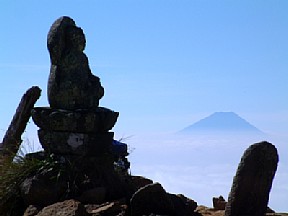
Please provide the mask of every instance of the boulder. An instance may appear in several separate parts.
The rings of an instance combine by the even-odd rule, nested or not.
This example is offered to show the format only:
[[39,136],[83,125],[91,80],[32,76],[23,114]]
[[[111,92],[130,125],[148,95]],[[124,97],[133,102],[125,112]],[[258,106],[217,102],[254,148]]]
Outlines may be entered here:
[[81,195],[81,196],[76,199],[80,201],[80,202],[85,204],[87,203],[100,204],[104,202],[106,197],[106,188],[104,187],[97,187],[84,191]]
[[131,176],[131,181],[132,185],[135,190],[136,191],[145,186],[149,184],[153,184],[153,181],[149,179],[142,176]]
[[213,197],[212,202],[213,200],[213,208],[216,210],[225,210],[226,205],[227,203],[223,197],[224,196],[220,196],[217,198],[218,197]]
[[183,194],[176,194],[178,195],[168,193],[168,195],[170,198],[172,202],[174,210],[174,215],[181,216],[192,216],[196,215],[195,211],[197,207],[197,202],[184,196]]
[[27,206],[29,205],[46,206],[58,201],[62,198],[67,191],[68,190],[66,181],[63,179],[58,179],[56,178],[57,174],[52,171],[46,171],[25,179],[23,183],[20,186],[21,195],[24,201]]
[[269,194],[272,186],[272,182],[277,168],[278,160],[278,155],[276,147],[270,143],[264,141],[264,142],[257,143],[250,146],[244,153],[242,157],[235,176],[233,180],[232,188],[231,189],[225,211],[225,216],[240,216],[244,215],[257,216],[264,216],[267,209],[267,205],[269,200]]
[[72,200],[67,200],[53,204],[42,209],[36,216],[50,216],[54,215],[61,216],[87,216],[89,215],[86,210],[84,206],[79,202],[75,200],[71,199]]
[[141,188],[136,192],[135,192],[130,201],[131,205],[131,216],[149,215],[153,213],[155,214],[164,215],[173,215],[175,214],[175,210],[172,202],[169,196],[163,188],[160,183],[152,183],[154,184],[149,184]]

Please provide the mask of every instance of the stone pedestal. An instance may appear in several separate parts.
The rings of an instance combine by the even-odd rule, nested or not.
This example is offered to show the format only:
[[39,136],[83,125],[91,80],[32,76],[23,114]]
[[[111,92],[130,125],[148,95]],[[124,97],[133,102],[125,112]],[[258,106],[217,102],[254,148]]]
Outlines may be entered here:
[[57,109],[53,109],[45,107],[37,107],[32,110],[32,117],[36,125],[40,128],[38,134],[40,142],[44,150],[49,153],[53,153],[57,155],[68,155],[96,157],[104,157],[112,154],[112,145],[114,133],[108,131],[113,127],[117,120],[119,113],[99,106],[95,111],[80,109],[74,111],[70,110]]
[[38,127],[45,130],[50,131],[67,131],[81,133],[99,133],[106,132],[112,129],[116,122],[119,115],[119,113],[103,107],[99,107],[92,110],[84,109],[67,110],[61,109],[53,109],[49,107],[37,107],[32,110],[32,116],[33,120]]
[[38,133],[39,139],[41,144],[45,151],[61,155],[72,155],[91,156],[98,157],[102,156],[106,154],[111,154],[113,137],[115,133],[111,132],[90,134],[86,133],[64,132],[48,131],[39,129]]

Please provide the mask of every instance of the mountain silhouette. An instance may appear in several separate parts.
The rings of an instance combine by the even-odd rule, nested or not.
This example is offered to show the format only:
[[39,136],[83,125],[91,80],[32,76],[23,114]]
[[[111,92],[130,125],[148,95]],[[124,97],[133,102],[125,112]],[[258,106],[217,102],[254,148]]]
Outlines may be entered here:
[[233,112],[215,112],[209,116],[187,127],[180,131],[181,133],[183,132],[187,133],[198,132],[237,132],[263,133],[263,132],[235,113]]

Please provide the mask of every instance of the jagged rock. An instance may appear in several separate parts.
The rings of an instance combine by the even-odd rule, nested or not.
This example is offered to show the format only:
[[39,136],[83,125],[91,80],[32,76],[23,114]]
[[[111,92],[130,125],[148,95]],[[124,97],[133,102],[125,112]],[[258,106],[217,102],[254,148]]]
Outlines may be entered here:
[[201,205],[199,205],[196,210],[196,213],[198,213],[198,216],[224,216],[224,210],[216,210],[213,208],[209,208],[205,206]]
[[16,112],[3,138],[2,144],[1,142],[0,145],[0,155],[11,156],[10,158],[13,159],[13,156],[18,152],[20,145],[22,141],[21,137],[31,116],[31,110],[33,109],[34,105],[39,98],[41,94],[41,90],[38,86],[34,86],[30,88],[29,88],[22,97],[20,102],[16,110]]
[[[198,205],[196,204],[198,203],[193,200],[189,198],[188,198],[182,194],[179,194],[177,195],[176,196],[181,199],[185,206],[184,209],[184,215],[195,215],[195,211]],[[175,207],[178,212],[178,208],[180,211],[180,208],[176,207]],[[173,205],[175,206],[175,204]]]
[[66,155],[83,155],[96,156],[94,157],[101,156],[111,153],[112,144],[114,133],[112,132],[101,133],[89,134],[80,133],[62,132],[48,131],[39,129],[38,134],[39,140],[44,150],[51,153]]
[[174,210],[174,215],[183,216],[191,216],[195,215],[195,211],[197,207],[197,203],[193,200],[190,199],[186,197],[182,194],[174,195],[176,194],[169,194],[168,192],[168,195],[170,199],[172,202]]
[[275,211],[268,206],[266,212],[267,213],[275,213]]
[[216,210],[225,210],[226,205],[227,203],[223,197],[224,196],[220,196],[217,198],[218,197],[213,197],[212,202],[213,200],[213,208]]
[[24,216],[34,216],[38,214],[41,209],[41,208],[38,207],[33,205],[29,205],[25,211],[23,215]]
[[131,205],[131,215],[133,216],[148,215],[152,213],[156,214],[165,215],[173,215],[175,214],[175,210],[172,202],[169,196],[163,188],[159,183],[153,183],[155,184],[150,184],[145,186],[141,188],[136,192],[135,192],[130,201]]
[[37,107],[32,110],[32,117],[35,124],[40,128],[49,131],[65,131],[83,133],[96,133],[106,132],[113,128],[117,120],[119,113],[103,107],[99,107],[92,110],[87,110],[81,109],[73,110],[53,109],[46,107]]
[[123,215],[124,216],[128,206],[118,201],[114,201],[116,202],[109,202],[101,204],[102,205],[94,206],[90,205],[86,206],[87,212],[93,216],[99,216],[101,215],[112,216],[116,215],[119,216]]
[[273,179],[277,168],[278,158],[277,150],[273,144],[269,143],[264,141],[264,142],[257,143],[250,146],[244,153],[242,157],[235,176],[233,182],[227,205],[226,204],[225,216],[240,216],[244,215],[257,216],[263,216],[266,211]]
[[153,184],[153,181],[142,176],[131,176],[131,182],[133,186],[133,187],[135,190],[136,191],[141,188],[149,184]]
[[51,27],[48,35],[47,44],[50,55],[51,62],[51,66],[48,84],[48,99],[51,107],[58,109],[66,109],[70,110],[77,109],[94,109],[98,107],[99,101],[104,96],[104,89],[101,85],[100,80],[97,76],[92,75],[91,71],[88,64],[88,57],[83,53],[86,43],[85,36],[82,29],[76,26],[74,20],[67,16],[63,16],[56,20]]
[[104,202],[106,197],[106,194],[107,192],[105,187],[97,187],[84,191],[81,195],[81,196],[76,199],[80,201],[80,202],[86,204],[84,203],[89,203],[100,204]]
[[39,174],[33,176],[24,180],[24,182],[20,185],[21,195],[26,205],[30,205],[45,206],[49,205],[55,202],[59,201],[59,199],[63,197],[67,190],[67,181],[63,179],[57,179],[57,173],[46,171]]
[[61,202],[56,203],[46,207],[41,210],[36,216],[50,216],[54,215],[61,216],[87,216],[89,215],[86,211],[85,207],[79,202],[75,200],[71,199],[72,200],[68,200]]

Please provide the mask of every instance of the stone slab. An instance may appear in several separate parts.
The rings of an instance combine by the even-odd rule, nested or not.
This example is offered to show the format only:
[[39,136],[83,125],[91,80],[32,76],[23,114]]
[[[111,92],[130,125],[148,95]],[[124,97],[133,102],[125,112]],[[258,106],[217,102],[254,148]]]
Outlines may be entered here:
[[80,133],[64,132],[60,132],[41,130],[41,128],[38,132],[39,140],[44,150],[50,153],[65,155],[83,155],[96,156],[100,157],[106,154],[111,154],[111,149],[114,133],[112,132],[101,133],[91,134]]
[[58,109],[54,109],[47,107],[37,107],[32,110],[32,116],[33,120],[38,127],[45,130],[54,131],[65,131],[83,133],[93,133],[106,132],[112,129],[116,122],[119,115],[119,113],[103,107],[99,107],[93,110],[79,109],[74,111],[70,110]]

